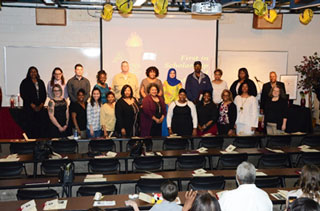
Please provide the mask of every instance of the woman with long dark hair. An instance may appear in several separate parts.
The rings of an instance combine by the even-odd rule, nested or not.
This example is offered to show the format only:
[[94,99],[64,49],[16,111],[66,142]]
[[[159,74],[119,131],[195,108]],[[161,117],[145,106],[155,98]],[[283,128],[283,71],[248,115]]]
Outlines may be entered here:
[[90,102],[87,107],[87,137],[89,138],[100,137],[101,135],[100,115],[101,103],[101,93],[99,89],[95,87],[92,91],[90,99]]
[[137,101],[133,96],[133,91],[130,85],[124,85],[121,91],[121,97],[116,103],[115,109],[116,119],[116,129],[119,134],[121,134],[121,136],[126,137],[137,136],[139,133],[139,113],[140,109]]
[[46,115],[44,109],[44,104],[47,96],[44,82],[40,78],[37,67],[31,66],[28,71],[26,78],[21,82],[20,87],[20,94],[23,101],[23,107],[26,113],[27,121],[27,133],[29,137],[36,138],[45,137],[46,123],[45,124]]
[[47,93],[49,98],[52,99],[54,98],[54,93],[52,91],[53,86],[56,84],[60,85],[62,89],[62,97],[65,99],[69,98],[68,97],[68,93],[62,69],[59,67],[55,67],[53,71],[52,72],[51,80],[48,82],[47,87]]
[[234,98],[238,95],[241,89],[240,90],[240,85],[245,82],[248,84],[248,91],[249,95],[256,97],[257,95],[257,91],[255,83],[251,80],[250,81],[248,71],[247,69],[243,67],[244,68],[240,68],[238,72],[238,80],[234,81],[230,88],[230,92],[231,91]]

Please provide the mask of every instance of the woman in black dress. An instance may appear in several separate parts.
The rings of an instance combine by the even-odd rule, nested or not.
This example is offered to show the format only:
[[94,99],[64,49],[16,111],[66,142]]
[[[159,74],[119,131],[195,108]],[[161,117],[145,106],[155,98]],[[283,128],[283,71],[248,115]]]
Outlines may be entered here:
[[187,100],[187,97],[185,89],[180,89],[179,94],[179,98],[178,100],[171,103],[168,109],[167,118],[167,123],[170,135],[172,134],[176,134],[182,136],[189,136],[191,135],[196,136],[197,134],[197,128],[198,124],[196,108],[194,104],[190,101]]
[[86,138],[86,134],[87,116],[87,102],[83,99],[85,99],[85,90],[83,89],[79,89],[79,90],[77,93],[77,100],[76,102],[71,104],[70,108],[74,131],[73,132],[76,130],[78,134],[79,137],[83,139]]
[[69,118],[69,111],[68,106],[65,99],[63,98],[62,93],[62,87],[58,84],[54,84],[52,88],[53,98],[49,101],[48,106],[48,114],[51,121],[50,128],[50,133],[51,137],[66,137],[67,135],[66,131],[67,131],[68,124]]
[[248,85],[248,94],[253,96],[256,97],[257,95],[257,91],[255,83],[251,80],[249,78],[248,70],[245,68],[240,68],[238,72],[238,80],[234,81],[231,86],[230,89],[230,90],[232,94],[234,99],[238,95],[240,86],[243,82],[246,82]]
[[218,118],[218,122],[217,127],[218,125],[218,131],[219,135],[233,135],[234,133],[234,127],[237,117],[237,110],[236,106],[233,102],[233,100],[232,93],[228,90],[226,89],[222,91],[221,97],[223,100],[218,106],[218,110],[219,114]]
[[284,133],[286,128],[287,116],[288,105],[283,89],[276,85],[270,91],[269,96],[270,98],[266,101],[265,105],[264,114],[264,120],[263,122],[266,128],[267,134],[270,135],[280,135]]
[[23,107],[25,111],[27,120],[27,132],[28,136],[32,138],[36,138],[45,137],[46,125],[46,114],[44,108],[44,104],[47,96],[44,82],[41,80],[37,68],[33,66],[28,69],[27,77],[21,82],[20,87],[20,94],[23,101]]
[[215,103],[213,103],[212,97],[212,93],[209,91],[203,91],[203,96],[201,100],[196,106],[198,118],[198,125],[197,134],[200,135],[209,134],[216,135],[217,133],[217,124],[218,112],[217,107]]
[[115,107],[116,123],[116,131],[124,137],[128,137],[135,136],[139,135],[139,108],[137,100],[133,97],[133,93],[132,89],[130,85],[124,85],[121,91],[121,97],[117,102]]

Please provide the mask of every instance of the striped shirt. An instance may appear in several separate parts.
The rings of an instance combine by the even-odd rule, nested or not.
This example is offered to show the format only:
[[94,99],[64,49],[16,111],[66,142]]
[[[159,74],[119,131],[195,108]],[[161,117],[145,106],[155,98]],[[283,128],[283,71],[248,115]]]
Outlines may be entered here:
[[94,131],[96,131],[101,130],[100,121],[100,106],[95,103],[93,107],[90,102],[89,104],[88,102],[87,107],[87,129],[91,130],[90,129],[90,125],[92,126]]

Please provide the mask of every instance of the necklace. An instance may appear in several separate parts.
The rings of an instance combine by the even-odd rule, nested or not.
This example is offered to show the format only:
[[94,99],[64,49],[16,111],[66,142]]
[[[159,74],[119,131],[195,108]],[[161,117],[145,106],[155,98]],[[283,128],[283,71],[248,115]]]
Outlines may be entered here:
[[241,101],[242,103],[240,108],[240,112],[242,112],[244,108],[243,107],[246,102],[248,98],[244,98],[246,99],[244,101],[242,97],[241,96]]

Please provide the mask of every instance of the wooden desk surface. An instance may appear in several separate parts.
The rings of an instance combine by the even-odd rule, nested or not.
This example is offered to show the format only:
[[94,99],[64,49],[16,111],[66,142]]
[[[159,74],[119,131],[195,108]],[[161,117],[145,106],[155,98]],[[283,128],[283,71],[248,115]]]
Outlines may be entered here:
[[[34,178],[12,179],[0,180],[0,189],[10,189],[32,187],[41,187],[58,186],[62,186],[58,181],[58,177],[47,177],[43,178]],[[84,183],[85,175],[75,176],[72,186],[82,185],[106,184],[115,183],[113,184],[133,183],[137,182],[141,177],[147,173],[132,173],[128,174],[121,174],[103,175],[108,181],[104,182]],[[281,168],[279,169],[258,169],[257,172],[262,172],[266,174],[273,177],[277,176],[282,177],[299,177],[299,172],[302,168]],[[163,172],[155,172],[160,175],[167,179],[182,180],[189,180],[193,178],[193,171],[165,171]],[[215,176],[223,176],[227,179],[235,179],[236,170],[207,170],[207,173],[211,173]],[[51,180],[49,184],[43,184],[43,182],[49,181],[47,180]],[[34,185],[27,185],[32,183]],[[256,176],[259,177],[264,177],[262,176]]]
[[[89,196],[87,197],[83,197],[63,198],[68,200],[66,211],[67,210],[87,210],[93,206],[93,196]],[[122,195],[112,195],[104,196],[103,201],[115,201],[117,205],[106,207],[100,207],[106,209],[126,209],[125,201],[129,199],[127,193]],[[4,211],[8,210],[12,211],[19,210],[20,206],[29,201],[23,200],[19,201],[0,202],[0,210]],[[279,189],[283,190],[287,190],[289,191],[294,189],[290,188],[267,188],[262,190],[264,190],[268,193],[270,198],[274,204],[284,204],[286,200],[278,200],[273,197],[269,194],[276,193]],[[37,207],[38,211],[43,210],[43,204],[47,201],[51,199],[42,199],[40,200],[36,200]],[[136,200],[140,208],[153,206],[149,204],[140,200]],[[179,195],[182,205],[185,201],[185,192],[179,192],[178,197]],[[211,191],[215,194],[220,191],[219,190],[215,190]]]

